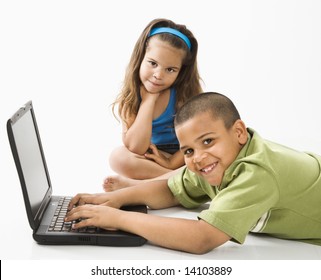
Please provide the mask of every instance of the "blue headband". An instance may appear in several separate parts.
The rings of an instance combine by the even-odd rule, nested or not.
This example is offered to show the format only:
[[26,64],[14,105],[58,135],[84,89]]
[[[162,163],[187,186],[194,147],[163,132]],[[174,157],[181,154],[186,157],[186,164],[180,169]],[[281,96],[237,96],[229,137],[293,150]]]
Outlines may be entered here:
[[178,37],[184,41],[187,46],[188,46],[189,50],[191,50],[191,43],[188,37],[179,31],[175,29],[167,27],[156,27],[151,30],[148,37],[150,37],[157,34],[164,33],[169,33],[174,35]]

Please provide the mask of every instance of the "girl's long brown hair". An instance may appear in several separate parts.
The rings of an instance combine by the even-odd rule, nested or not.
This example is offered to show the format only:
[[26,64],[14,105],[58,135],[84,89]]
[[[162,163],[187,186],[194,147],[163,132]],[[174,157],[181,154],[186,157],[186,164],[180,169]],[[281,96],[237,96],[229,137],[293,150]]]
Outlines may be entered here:
[[140,89],[141,83],[139,75],[140,67],[145,54],[149,38],[150,30],[156,27],[169,27],[178,30],[187,36],[191,43],[191,50],[189,50],[183,40],[171,34],[163,33],[155,35],[161,40],[167,42],[172,46],[186,51],[186,55],[180,72],[176,80],[172,86],[176,89],[176,110],[191,97],[196,95],[202,92],[202,88],[200,83],[201,79],[197,67],[197,59],[198,43],[191,31],[187,29],[185,25],[177,24],[170,20],[164,19],[156,19],[151,21],[143,31],[136,43],[126,70],[125,77],[121,91],[114,103],[112,105],[112,109],[115,116],[115,106],[118,105],[118,114],[125,123],[128,118],[137,115],[140,103]]

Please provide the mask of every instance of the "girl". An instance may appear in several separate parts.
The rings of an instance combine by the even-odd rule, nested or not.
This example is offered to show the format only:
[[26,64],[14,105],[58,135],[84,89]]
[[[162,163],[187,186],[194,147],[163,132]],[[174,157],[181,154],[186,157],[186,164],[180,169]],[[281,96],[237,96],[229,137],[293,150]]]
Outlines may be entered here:
[[124,84],[120,93],[113,105],[113,113],[116,105],[118,105],[118,113],[122,122],[122,138],[124,146],[118,148],[110,154],[110,166],[120,176],[110,176],[105,179],[103,185],[105,191],[109,191],[132,185],[138,180],[151,179],[161,176],[168,177],[170,172],[184,166],[183,156],[179,150],[179,145],[175,133],[173,123],[174,116],[178,108],[191,97],[202,91],[197,64],[197,56],[198,44],[193,34],[184,25],[180,25],[166,19],[155,19],[149,23],[142,33],[135,45],[125,76]]

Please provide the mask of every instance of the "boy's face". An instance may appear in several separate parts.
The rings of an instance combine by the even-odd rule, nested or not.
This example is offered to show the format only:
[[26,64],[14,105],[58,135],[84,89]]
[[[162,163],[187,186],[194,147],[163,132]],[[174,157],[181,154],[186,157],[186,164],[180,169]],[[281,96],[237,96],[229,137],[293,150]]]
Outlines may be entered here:
[[184,155],[185,162],[188,169],[203,177],[212,185],[220,185],[222,181],[225,171],[231,164],[235,160],[244,144],[247,142],[247,132],[245,124],[240,120],[236,121],[232,127],[228,130],[225,128],[223,120],[219,119],[214,119],[212,115],[208,112],[202,112],[189,120],[181,124],[176,127],[176,133],[180,144],[180,148]]

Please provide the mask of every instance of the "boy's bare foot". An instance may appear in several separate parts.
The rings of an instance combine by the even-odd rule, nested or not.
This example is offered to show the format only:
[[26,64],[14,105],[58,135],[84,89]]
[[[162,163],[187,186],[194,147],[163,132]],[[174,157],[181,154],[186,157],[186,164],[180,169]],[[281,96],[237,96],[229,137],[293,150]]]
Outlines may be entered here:
[[105,192],[108,192],[131,186],[134,185],[137,180],[132,179],[128,178],[118,175],[112,175],[114,176],[109,176],[104,179],[103,186]]

